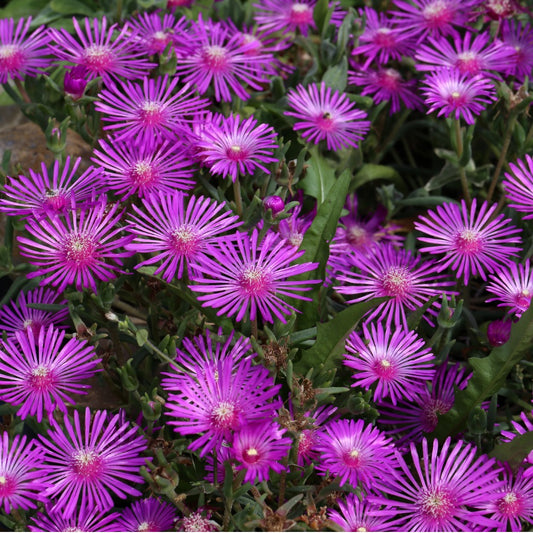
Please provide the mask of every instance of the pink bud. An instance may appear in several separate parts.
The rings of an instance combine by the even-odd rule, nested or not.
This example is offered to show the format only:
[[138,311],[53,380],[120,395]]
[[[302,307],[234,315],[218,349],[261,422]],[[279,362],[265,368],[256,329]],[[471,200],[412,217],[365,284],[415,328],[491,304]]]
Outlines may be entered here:
[[283,211],[285,205],[283,199],[278,196],[269,196],[263,199],[263,204],[266,210],[271,209],[274,217],[282,211]]
[[512,321],[497,320],[492,322],[488,325],[487,332],[487,336],[490,344],[495,347],[500,346],[504,344],[509,340],[511,331]]

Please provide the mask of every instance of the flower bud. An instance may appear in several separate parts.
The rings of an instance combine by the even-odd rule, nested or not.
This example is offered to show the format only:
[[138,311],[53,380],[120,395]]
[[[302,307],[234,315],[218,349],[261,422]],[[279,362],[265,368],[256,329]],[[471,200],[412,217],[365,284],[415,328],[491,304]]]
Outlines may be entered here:
[[284,210],[285,204],[282,198],[274,195],[266,197],[263,201],[263,204],[266,210],[271,210],[274,217],[278,214]]
[[509,320],[506,321],[502,320],[497,320],[492,322],[488,325],[487,332],[487,336],[490,344],[495,347],[500,346],[504,344],[509,340],[511,332],[511,328],[512,322]]
[[76,65],[71,70],[66,72],[64,78],[64,92],[74,100],[78,100],[83,96],[87,83],[88,83],[86,77],[87,69],[82,65]]

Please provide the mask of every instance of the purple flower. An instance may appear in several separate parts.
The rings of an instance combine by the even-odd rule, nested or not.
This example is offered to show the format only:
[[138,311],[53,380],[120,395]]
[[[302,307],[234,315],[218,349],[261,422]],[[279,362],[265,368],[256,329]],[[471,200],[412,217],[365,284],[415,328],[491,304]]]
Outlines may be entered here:
[[490,282],[486,288],[487,291],[497,296],[489,298],[487,302],[497,301],[499,306],[510,307],[510,311],[518,318],[529,308],[533,292],[533,277],[529,258],[522,264],[518,264],[508,261],[505,267],[499,267],[495,273],[490,276]]
[[[32,331],[34,336],[38,336],[41,328],[49,326],[53,324],[56,328],[69,314],[66,304],[66,300],[57,301],[59,294],[57,291],[47,288],[40,287],[29,291],[26,293],[20,292],[15,302],[11,301],[7,304],[0,307],[0,329],[6,332],[8,336],[13,336],[18,331],[23,332]],[[46,311],[30,307],[28,306],[34,304],[54,304],[60,307],[57,311]]]
[[288,91],[288,104],[292,111],[286,111],[284,114],[298,119],[294,126],[295,131],[303,130],[302,137],[306,140],[315,144],[322,140],[326,140],[327,148],[334,151],[347,147],[357,148],[359,143],[364,137],[370,127],[370,122],[363,120],[368,115],[363,111],[355,109],[355,105],[349,100],[346,94],[333,91],[322,82],[319,88],[316,83],[310,85],[306,88],[302,85],[298,85],[295,90]]
[[409,2],[402,0],[394,0],[394,5],[398,7],[400,11],[392,11],[391,13],[399,29],[410,34],[420,42],[429,34],[434,36],[456,34],[456,26],[466,26],[472,10],[480,2],[476,0],[413,0]]
[[68,155],[63,165],[55,160],[51,176],[49,173],[45,163],[41,163],[41,173],[37,173],[30,169],[28,177],[21,175],[16,178],[11,178],[4,188],[5,198],[0,199],[0,211],[12,216],[35,217],[39,218],[45,215],[52,215],[56,213],[63,213],[90,202],[101,190],[102,170],[91,166],[76,179],[75,175],[83,158],[77,158],[71,166],[71,160]]
[[278,427],[277,423],[267,422],[246,425],[234,435],[232,444],[234,457],[238,462],[236,470],[246,470],[244,482],[256,483],[269,480],[269,471],[272,470],[278,473],[288,469],[280,461],[287,457],[292,443],[292,438],[281,438],[285,430]]
[[23,420],[28,416],[36,416],[38,423],[42,420],[43,412],[52,420],[56,408],[67,414],[66,402],[73,404],[77,403],[69,394],[85,394],[90,385],[78,382],[91,378],[100,370],[95,367],[102,359],[95,359],[94,347],[88,346],[86,341],[72,338],[63,344],[65,334],[51,326],[47,328],[42,327],[36,336],[30,328],[27,333],[17,332],[16,339],[8,338],[3,344],[3,353],[0,362],[0,399],[12,405],[21,406],[17,413]]
[[36,501],[46,501],[43,492],[49,485],[42,471],[43,455],[41,450],[34,446],[34,441],[26,442],[26,436],[16,435],[11,443],[7,431],[2,433],[0,444],[0,504],[3,508],[5,513],[9,514],[12,510],[21,508],[25,510],[37,508]]
[[[521,423],[514,420],[510,421],[514,431],[501,430],[501,434],[503,442],[511,442],[517,435],[521,435],[533,431],[533,423],[530,419],[531,413],[527,414],[521,411],[520,416]],[[525,469],[524,477],[529,478],[533,478],[533,449],[522,462]]]
[[275,412],[282,405],[279,400],[272,400],[279,392],[280,385],[275,385],[266,368],[260,365],[253,366],[251,357],[235,359],[231,357],[214,357],[211,361],[200,361],[196,368],[190,368],[184,372],[176,366],[162,382],[162,387],[170,393],[167,402],[168,413],[174,420],[169,423],[175,426],[175,430],[182,435],[202,434],[189,445],[189,449],[194,450],[201,448],[200,457],[219,448],[223,441],[231,442],[233,433],[240,430],[247,425],[264,421],[271,421]]
[[[231,102],[233,93],[242,100],[248,100],[249,94],[240,83],[243,83],[258,91],[263,91],[263,84],[268,83],[267,79],[264,74],[272,60],[272,55],[261,51],[253,54],[248,52],[257,50],[254,42],[244,43],[239,34],[230,34],[229,29],[220,23],[214,23],[210,20],[205,22],[200,14],[197,22],[192,22],[187,41],[182,42],[177,50],[178,58],[177,72],[185,83],[196,84],[199,93],[203,95],[212,87],[217,102],[224,101]],[[261,63],[265,68],[260,68]]]
[[[376,485],[382,492],[391,496],[394,502],[382,497],[371,497],[370,501],[386,505],[395,505],[389,512],[390,517],[404,517],[404,522],[400,529],[406,531],[459,531],[492,530],[497,525],[494,520],[486,516],[485,505],[494,498],[493,493],[505,484],[497,478],[501,469],[495,466],[495,459],[490,459],[485,455],[478,456],[476,447],[460,441],[452,447],[449,437],[439,450],[439,443],[435,438],[431,450],[425,437],[422,442],[422,454],[420,455],[414,443],[411,443],[410,452],[411,458],[407,460],[398,454],[397,458],[401,469],[401,475],[381,477],[376,480]],[[407,466],[411,461],[414,467]]]
[[116,23],[108,27],[105,15],[102,19],[94,18],[92,24],[89,18],[84,19],[84,32],[74,16],[73,22],[78,41],[63,28],[57,29],[53,28],[49,30],[50,37],[55,43],[48,46],[59,61],[65,61],[87,68],[89,80],[101,75],[106,85],[112,78],[119,79],[123,77],[127,79],[135,79],[148,74],[150,70],[157,65],[148,61],[144,56],[144,51],[137,51],[135,42],[130,35],[130,31],[127,24],[120,30]]
[[316,0],[260,0],[260,2],[254,5],[254,19],[261,31],[270,32],[280,31],[285,32],[296,32],[298,29],[302,35],[307,36],[310,28],[316,28],[313,17],[313,13]]
[[500,41],[495,41],[487,31],[476,35],[467,31],[464,36],[454,35],[452,45],[447,38],[428,38],[429,45],[423,44],[416,50],[415,59],[419,62],[415,67],[421,71],[434,71],[439,68],[449,68],[454,69],[462,75],[474,76],[487,74],[491,71],[504,72],[508,67],[512,51]]
[[137,42],[140,49],[145,53],[149,55],[156,54],[162,54],[170,44],[172,49],[175,42],[182,39],[186,39],[186,19],[182,16],[178,21],[173,14],[156,12],[152,13],[138,13],[137,17],[129,20],[129,24],[133,31],[133,37]]
[[[445,280],[445,276],[438,274],[437,266],[431,261],[424,260],[419,256],[413,256],[409,250],[399,249],[394,248],[391,244],[387,243],[377,246],[369,255],[362,255],[352,256],[352,262],[359,270],[358,274],[347,271],[338,276],[337,280],[346,284],[335,287],[335,291],[352,297],[346,303],[357,303],[380,297],[391,298],[367,313],[366,318],[369,321],[377,317],[384,317],[387,327],[393,322],[397,327],[408,324],[406,312],[413,311],[423,306],[429,298],[436,296],[441,297],[443,293],[450,295],[455,293],[446,288],[456,283]],[[436,302],[427,309],[428,314],[435,315],[440,304]],[[423,317],[429,322],[428,316]]]
[[331,406],[321,406],[312,412],[307,411],[304,415],[305,419],[305,425],[298,434],[297,445],[297,465],[302,466],[309,464],[317,459],[319,455],[316,450],[316,446],[319,440],[321,426],[337,411],[337,407]]
[[263,205],[266,211],[271,210],[273,218],[275,217],[284,210],[285,204],[284,200],[279,196],[274,195],[263,198]]
[[522,213],[526,213],[522,219],[529,219],[533,218],[533,158],[526,153],[525,161],[520,159],[516,160],[516,165],[513,163],[509,163],[510,173],[505,172],[505,178],[502,183],[507,199],[512,203],[508,204],[513,208]]
[[64,92],[74,100],[80,99],[83,95],[88,82],[86,78],[88,72],[85,66],[81,65],[77,65],[68,70],[65,71],[64,80]]
[[131,226],[130,230],[134,237],[131,243],[125,247],[133,252],[144,253],[155,253],[156,255],[138,264],[136,268],[162,262],[155,271],[155,275],[161,273],[164,280],[171,283],[177,272],[178,279],[182,277],[185,264],[195,272],[199,264],[204,264],[208,245],[218,241],[223,233],[240,225],[238,218],[228,211],[224,211],[225,203],[218,203],[208,198],[191,196],[187,200],[183,192],[177,192],[172,195],[161,193],[159,195],[151,194],[142,201],[144,212],[135,205],[132,206],[137,216],[131,215]]
[[426,87],[422,89],[425,98],[425,102],[429,107],[427,114],[438,110],[438,116],[452,117],[457,120],[462,116],[467,124],[474,124],[474,115],[478,115],[485,109],[487,105],[496,100],[496,96],[494,83],[482,77],[471,77],[466,74],[461,74],[455,69],[439,69],[438,71],[428,75],[422,82]]
[[521,248],[511,244],[522,242],[517,234],[522,231],[510,224],[511,220],[505,218],[502,213],[495,218],[491,218],[498,205],[494,204],[490,207],[485,200],[478,211],[476,198],[469,209],[463,199],[460,206],[452,203],[445,203],[441,206],[437,206],[436,211],[428,211],[427,216],[420,216],[419,221],[415,222],[415,229],[424,234],[417,239],[428,244],[420,250],[442,256],[435,269],[440,272],[450,267],[466,285],[471,276],[480,275],[483,280],[487,279],[486,272],[493,272],[499,269],[501,264],[505,264],[511,256],[517,255]]
[[366,499],[360,500],[358,496],[354,494],[348,494],[345,500],[339,500],[338,505],[341,513],[335,510],[329,510],[329,519],[339,526],[344,531],[351,532],[366,531],[364,532],[381,531],[394,531],[393,526],[396,526],[402,520],[389,520],[389,517],[380,517],[381,507],[371,503]]
[[102,139],[99,141],[102,151],[94,149],[93,161],[103,169],[107,188],[119,197],[122,202],[134,194],[144,198],[150,193],[163,193],[170,194],[180,190],[192,189],[195,183],[192,178],[193,170],[190,166],[192,162],[188,160],[183,150],[179,144],[165,141],[160,144],[153,142],[133,143],[126,141],[113,140],[111,144]]
[[489,323],[487,330],[487,337],[490,345],[495,347],[500,346],[504,344],[509,340],[511,332],[512,322],[509,320],[497,320]]
[[175,91],[179,78],[175,77],[169,80],[167,75],[155,79],[144,77],[141,84],[128,81],[110,84],[108,89],[102,90],[99,95],[100,100],[95,103],[96,109],[103,114],[103,121],[112,123],[104,126],[104,130],[111,130],[115,135],[115,140],[121,140],[140,144],[164,141],[176,142],[176,134],[180,132],[185,122],[185,115],[192,115],[207,105],[208,101],[192,95],[190,84],[185,84],[180,90]]
[[134,488],[134,484],[144,482],[138,472],[140,467],[146,464],[146,459],[140,455],[146,448],[146,442],[144,438],[137,435],[138,428],[122,422],[119,414],[109,418],[107,411],[96,411],[92,416],[88,406],[85,411],[84,424],[80,424],[80,415],[76,410],[73,415],[73,422],[65,415],[63,426],[53,423],[52,429],[48,431],[48,439],[39,434],[45,454],[44,468],[47,476],[52,485],[44,494],[51,498],[58,497],[52,510],[63,509],[65,517],[73,515],[78,507],[105,511],[113,506],[113,494],[124,500],[127,496],[140,496],[141,492]]
[[15,21],[11,18],[0,19],[0,83],[6,83],[11,79],[22,79],[26,76],[35,77],[50,65],[51,61],[47,56],[47,46],[49,41],[48,30],[43,26],[39,26],[31,35],[27,35],[32,21],[32,16],[25,19],[20,17],[15,26]]
[[338,420],[330,422],[324,426],[315,449],[320,455],[316,469],[324,475],[329,474],[340,478],[339,483],[342,487],[346,482],[355,487],[361,482],[363,489],[370,489],[380,476],[393,477],[393,473],[396,463],[392,441],[376,428],[360,419],[356,420]]
[[365,69],[374,61],[379,65],[384,65],[392,59],[401,60],[402,56],[407,56],[411,55],[413,44],[411,36],[400,28],[395,27],[394,21],[388,18],[384,13],[379,13],[370,7],[366,7],[361,11],[361,15],[365,17],[365,25],[363,33],[359,37],[359,44],[352,50],[352,55],[357,55],[361,54],[365,56],[366,60],[362,67]]
[[78,291],[88,287],[97,293],[96,280],[109,281],[115,278],[117,272],[121,271],[122,258],[130,256],[130,252],[120,251],[119,248],[130,242],[131,236],[118,237],[123,228],[116,226],[123,213],[117,213],[118,203],[108,210],[105,201],[101,201],[96,207],[89,209],[80,209],[78,213],[72,211],[66,215],[64,219],[55,216],[51,219],[29,220],[25,228],[32,238],[18,237],[21,255],[29,258],[31,263],[39,268],[27,276],[31,278],[44,275],[41,284],[50,284],[61,291],[73,283]]
[[408,80],[404,79],[399,71],[389,67],[376,70],[363,70],[349,73],[348,79],[351,84],[364,87],[361,93],[362,96],[371,96],[376,104],[383,102],[390,102],[390,115],[400,111],[402,104],[409,109],[422,109],[423,102],[416,92],[417,83],[414,79]]
[[531,72],[533,68],[533,28],[528,24],[523,25],[519,22],[515,20],[504,20],[502,27],[502,40],[510,49],[512,53],[511,59],[508,64],[508,68],[506,74],[517,77],[520,82],[523,82],[526,76],[531,77]]
[[363,335],[359,336],[356,332],[351,333],[346,343],[346,353],[344,364],[356,370],[356,374],[352,376],[355,381],[351,387],[362,387],[368,390],[372,385],[376,384],[373,396],[375,402],[390,396],[394,405],[400,398],[414,400],[419,391],[425,387],[425,381],[432,379],[435,373],[435,368],[433,363],[434,357],[430,349],[425,347],[425,342],[414,331],[410,331],[399,328],[392,332],[390,327],[383,328],[382,322],[378,322],[377,326],[373,323],[368,327],[367,323],[363,324]]
[[267,322],[273,322],[273,315],[285,324],[286,316],[297,310],[279,297],[281,296],[296,298],[304,300],[309,299],[294,292],[311,290],[310,284],[319,283],[319,280],[288,280],[287,278],[313,270],[317,267],[316,263],[304,263],[292,265],[289,264],[305,254],[279,238],[277,234],[270,232],[266,234],[262,242],[258,243],[258,231],[254,229],[251,236],[240,231],[230,238],[219,239],[216,245],[209,248],[210,257],[206,257],[196,265],[190,289],[200,294],[197,299],[205,306],[219,309],[217,315],[236,316],[236,321],[242,321],[248,315],[250,320],[256,320],[258,315]]
[[119,516],[118,513],[103,513],[95,509],[82,508],[78,509],[70,516],[64,516],[62,509],[54,510],[47,508],[45,512],[40,512],[32,518],[33,523],[28,526],[30,531],[56,532],[79,531],[88,532],[111,531],[116,531],[115,519]]
[[492,518],[498,521],[498,526],[497,531],[509,531],[518,532],[523,531],[523,526],[522,521],[527,524],[533,523],[533,478],[524,478],[524,472],[521,468],[513,475],[509,468],[505,468],[503,475],[505,485],[497,490],[495,494],[496,498],[486,504],[485,508]]
[[301,205],[298,205],[293,209],[290,217],[284,219],[279,222],[278,229],[280,236],[293,246],[299,248],[303,240],[305,233],[311,225],[316,213],[317,212],[313,211],[304,216],[300,217]]
[[170,531],[174,529],[174,522],[177,517],[176,509],[171,505],[156,498],[151,497],[146,499],[135,501],[127,508],[123,512],[114,525],[116,531],[127,531],[136,532],[140,531],[147,532],[159,532]]
[[400,402],[396,405],[382,402],[377,405],[380,412],[379,424],[394,427],[385,431],[387,434],[400,436],[395,444],[400,447],[412,441],[417,442],[421,441],[424,433],[432,433],[438,424],[438,416],[446,413],[453,407],[455,396],[455,388],[462,390],[467,386],[470,376],[465,377],[465,369],[458,364],[449,367],[445,361],[437,370],[435,377],[431,383],[426,383],[424,390],[417,393],[414,402]]
[[252,175],[257,168],[268,174],[271,172],[263,165],[273,162],[277,162],[278,158],[273,156],[273,150],[278,146],[276,142],[276,134],[273,128],[263,123],[258,125],[257,121],[251,116],[247,119],[241,120],[240,116],[231,115],[227,118],[222,115],[215,115],[209,122],[209,127],[204,130],[202,135],[194,145],[203,164],[207,166],[212,174],[218,174],[224,177],[230,176],[233,182],[237,180],[239,173],[243,175]]

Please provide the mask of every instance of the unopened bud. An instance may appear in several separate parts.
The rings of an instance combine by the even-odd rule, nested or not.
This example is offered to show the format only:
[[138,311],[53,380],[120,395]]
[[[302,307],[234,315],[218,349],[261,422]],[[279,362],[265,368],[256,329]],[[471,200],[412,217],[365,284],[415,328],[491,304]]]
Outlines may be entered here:
[[263,204],[266,210],[271,210],[274,217],[278,214],[284,210],[285,204],[282,198],[279,196],[272,195],[267,197],[263,199]]

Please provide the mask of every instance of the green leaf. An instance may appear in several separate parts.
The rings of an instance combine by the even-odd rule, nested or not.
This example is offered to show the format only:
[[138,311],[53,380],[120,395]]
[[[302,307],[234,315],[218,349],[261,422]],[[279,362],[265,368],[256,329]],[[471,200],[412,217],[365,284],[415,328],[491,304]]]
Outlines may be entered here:
[[67,15],[75,15],[73,14],[83,15],[91,17],[95,17],[95,10],[91,8],[84,3],[78,0],[52,0],[50,3],[50,7],[55,11],[62,14]]
[[323,30],[328,27],[329,20],[331,17],[331,13],[329,9],[329,0],[318,0],[315,6],[313,13],[313,17],[318,33],[322,34]]
[[136,338],[137,344],[141,347],[145,344],[148,339],[149,335],[147,329],[141,329],[136,331]]
[[380,165],[368,163],[363,165],[361,169],[357,173],[354,178],[352,186],[354,190],[369,182],[381,179],[396,183],[398,187],[403,188],[405,187],[404,182],[396,170],[389,166]]
[[339,91],[341,94],[346,89],[347,83],[347,77],[348,65],[347,58],[343,57],[339,64],[329,67],[324,74],[322,80],[325,84],[333,89]]
[[489,454],[490,457],[494,457],[500,461],[506,461],[514,469],[518,468],[519,466],[528,455],[533,448],[533,431],[530,431],[521,435],[517,435],[513,440],[507,443],[502,443],[496,446]]
[[504,345],[494,348],[488,356],[484,358],[473,357],[468,360],[474,371],[466,389],[456,392],[455,403],[451,410],[440,418],[435,434],[439,438],[443,438],[449,435],[454,435],[465,429],[467,421],[471,411],[485,400],[497,392],[505,383],[506,377],[515,365],[519,363],[526,353],[530,352],[533,339],[533,305],[523,314],[520,320],[512,326],[510,339]]
[[317,329],[317,339],[314,345],[309,349],[304,352],[300,361],[294,365],[295,371],[304,374],[312,368],[322,371],[329,370],[336,367],[342,354],[344,353],[346,339],[356,326],[359,321],[368,310],[386,300],[386,298],[381,298],[352,305],[339,313],[332,319],[325,323],[318,324]]
[[[299,258],[298,263],[315,262],[319,264],[316,270],[312,270],[296,277],[297,280],[325,279],[326,264],[329,257],[329,244],[335,233],[337,226],[346,198],[350,182],[350,173],[345,170],[330,189],[325,201],[318,208],[317,214],[311,226],[306,232],[300,247],[305,253]],[[297,318],[298,330],[314,327],[319,318],[320,310],[319,301],[321,284],[316,284],[311,291],[306,293],[306,297],[311,298],[312,301],[299,300],[295,306],[301,313]]]
[[317,208],[325,201],[330,189],[336,181],[334,167],[328,163],[326,159],[319,154],[317,148],[314,147],[310,149],[311,157],[307,162],[308,166],[305,177],[300,184],[300,188],[308,195],[317,199]]

